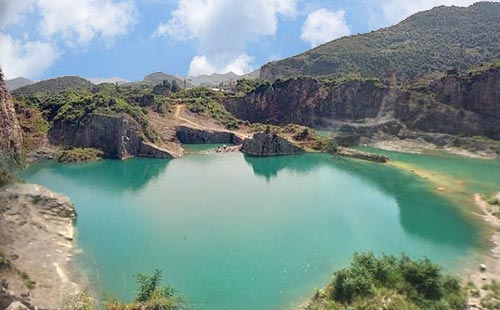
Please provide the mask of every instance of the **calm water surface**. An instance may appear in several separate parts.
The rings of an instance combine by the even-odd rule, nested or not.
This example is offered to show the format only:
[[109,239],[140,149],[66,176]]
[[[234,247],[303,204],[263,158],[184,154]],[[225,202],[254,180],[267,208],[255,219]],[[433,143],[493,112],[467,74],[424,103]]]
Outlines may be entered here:
[[326,284],[334,270],[346,265],[354,252],[370,250],[379,253],[407,253],[415,257],[427,256],[452,270],[462,265],[480,245],[479,231],[475,225],[463,217],[447,198],[436,195],[429,185],[409,174],[388,166],[336,158],[326,155],[312,154],[289,157],[262,158],[246,157],[238,153],[227,154],[193,155],[173,160],[138,159],[71,165],[52,163],[37,164],[19,175],[28,181],[40,184],[71,197],[78,211],[77,229],[79,246],[84,250],[79,263],[88,270],[94,285],[103,291],[124,298],[131,298],[135,289],[133,275],[140,272],[150,272],[157,268],[163,270],[167,282],[182,292],[194,309],[284,309],[310,298],[315,289]]

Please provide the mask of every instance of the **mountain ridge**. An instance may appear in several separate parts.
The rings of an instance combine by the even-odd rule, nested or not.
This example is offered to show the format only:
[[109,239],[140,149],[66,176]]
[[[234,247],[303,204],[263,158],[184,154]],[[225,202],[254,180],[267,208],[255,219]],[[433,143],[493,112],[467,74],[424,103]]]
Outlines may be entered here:
[[455,69],[464,69],[490,61],[500,55],[500,23],[500,3],[488,2],[479,2],[465,8],[442,6],[414,14],[396,25],[384,28],[368,33],[344,37],[324,44],[295,56],[266,64],[261,69],[260,79],[269,80],[299,76],[331,76],[336,77],[348,74],[356,74],[361,76],[383,78],[394,72],[398,79],[406,81]]

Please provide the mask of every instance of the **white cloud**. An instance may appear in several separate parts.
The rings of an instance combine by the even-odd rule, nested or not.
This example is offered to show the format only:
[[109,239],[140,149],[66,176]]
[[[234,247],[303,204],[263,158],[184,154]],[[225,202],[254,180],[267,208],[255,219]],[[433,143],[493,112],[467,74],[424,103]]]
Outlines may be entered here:
[[188,75],[191,76],[208,75],[212,74],[216,72],[223,73],[232,72],[237,74],[242,75],[249,72],[253,70],[252,64],[254,60],[254,58],[245,53],[244,53],[229,61],[229,63],[224,67],[218,69],[207,57],[202,55],[194,57],[191,62]]
[[189,72],[189,76],[208,75],[216,71],[215,67],[211,64],[209,62],[205,56],[195,56],[192,60],[190,64]]
[[247,43],[276,33],[279,17],[294,17],[297,0],[256,0],[252,1],[242,0],[179,0],[176,10],[172,12],[170,20],[160,24],[154,35],[159,36],[166,35],[178,40],[187,40],[194,39],[198,41],[199,45],[198,51],[201,56],[197,56],[192,60],[190,72],[223,73],[230,69],[235,70],[248,70],[253,59],[245,53],[245,48]]
[[10,36],[5,34],[0,33],[0,64],[4,73],[6,78],[9,79],[21,76],[32,78],[36,78],[54,63],[60,55],[59,51],[51,44],[37,41],[31,41],[23,42],[15,40]]
[[22,16],[24,12],[29,11],[34,0],[14,0],[16,1],[8,0],[0,0],[0,29],[8,25],[18,22]]
[[350,30],[345,19],[345,11],[341,10],[334,12],[323,8],[310,13],[308,16],[302,27],[301,39],[309,43],[311,47],[315,47],[319,45],[350,34]]
[[85,45],[94,38],[99,37],[107,40],[111,40],[117,36],[126,34],[131,26],[135,23],[136,11],[135,3],[130,0],[116,2],[111,0],[45,0],[37,0],[42,17],[40,24],[42,34],[47,37],[51,37],[55,35],[60,35],[67,43],[72,44],[75,40],[80,44]]
[[239,56],[227,65],[224,71],[228,72],[232,72],[237,74],[240,75],[253,71],[253,68],[251,64],[253,63],[254,59],[255,58],[248,55],[249,54],[244,53]]
[[[35,78],[39,76],[57,60],[64,44],[72,46],[78,45],[84,46],[94,39],[103,39],[107,46],[113,45],[116,36],[125,35],[134,24],[137,14],[137,10],[134,0],[0,0],[0,63],[6,72],[6,76],[10,78],[20,76]],[[29,38],[37,33],[34,29],[30,35],[24,35],[22,40],[16,40],[2,30],[8,26],[25,21],[24,15],[40,20],[33,23],[38,29],[40,38],[35,40]]]
[[[376,4],[379,6],[383,14],[383,18],[390,23],[395,23],[400,21],[404,19],[417,12],[431,9],[434,7],[443,5],[450,6],[460,6],[464,7],[469,6],[478,1],[479,0],[413,0],[409,1],[393,0],[377,0]],[[492,2],[499,2],[498,0]]]

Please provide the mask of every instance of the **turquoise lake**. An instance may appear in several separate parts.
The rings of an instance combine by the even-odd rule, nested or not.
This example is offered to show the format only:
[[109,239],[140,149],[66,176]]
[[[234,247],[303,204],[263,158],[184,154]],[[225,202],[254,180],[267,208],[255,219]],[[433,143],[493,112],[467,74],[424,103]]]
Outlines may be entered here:
[[[239,153],[191,155],[176,160],[136,159],[121,161],[109,160],[83,164],[39,163],[20,173],[20,177],[66,195],[74,202],[79,216],[76,223],[78,247],[83,250],[77,261],[87,273],[91,282],[100,292],[114,295],[120,298],[132,298],[135,287],[133,275],[162,269],[165,281],[183,294],[191,308],[212,310],[237,309],[289,309],[307,300],[317,289],[327,284],[334,270],[345,266],[355,251],[372,251],[378,254],[406,252],[413,257],[427,256],[452,271],[461,268],[483,247],[480,230],[472,220],[468,220],[450,200],[435,193],[429,184],[411,174],[389,166],[339,158],[324,154],[313,154],[268,158],[246,157]],[[476,171],[476,166],[483,167],[491,175],[500,172],[500,162],[456,159],[462,167],[460,171]],[[451,174],[456,161],[437,158],[430,164],[427,156],[405,155],[401,160],[442,167],[448,165]],[[491,176],[490,184],[500,187],[500,179]]]

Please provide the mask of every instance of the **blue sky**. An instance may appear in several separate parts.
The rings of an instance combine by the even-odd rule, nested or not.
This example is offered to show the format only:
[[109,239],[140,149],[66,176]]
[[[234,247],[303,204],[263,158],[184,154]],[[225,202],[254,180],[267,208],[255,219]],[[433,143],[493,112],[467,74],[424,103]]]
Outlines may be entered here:
[[416,12],[440,5],[454,5],[467,6],[475,2],[470,0],[415,0],[409,1],[387,0],[341,0],[335,1],[317,0],[92,0],[0,0],[0,64],[8,79],[23,75],[34,80],[66,75],[77,75],[85,77],[109,77],[116,76],[131,80],[140,80],[148,73],[159,71],[185,76],[233,71],[240,74],[256,69],[269,61],[289,57],[344,35],[362,33],[393,24]]

